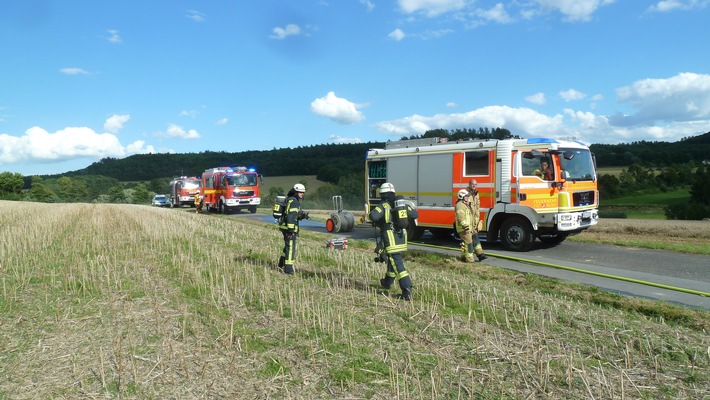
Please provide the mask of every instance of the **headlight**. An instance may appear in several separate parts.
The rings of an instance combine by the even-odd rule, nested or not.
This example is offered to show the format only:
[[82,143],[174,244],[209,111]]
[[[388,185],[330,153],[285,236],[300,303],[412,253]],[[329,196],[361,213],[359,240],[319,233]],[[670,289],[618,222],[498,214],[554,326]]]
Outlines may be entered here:
[[560,215],[560,221],[571,221],[573,219],[572,216],[573,215],[566,214],[562,214],[564,215]]

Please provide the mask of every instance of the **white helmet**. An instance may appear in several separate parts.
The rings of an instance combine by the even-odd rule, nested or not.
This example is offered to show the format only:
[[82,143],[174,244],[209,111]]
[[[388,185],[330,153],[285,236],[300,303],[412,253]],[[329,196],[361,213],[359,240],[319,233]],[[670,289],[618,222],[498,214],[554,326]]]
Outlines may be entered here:
[[457,196],[459,200],[461,200],[465,198],[465,197],[470,195],[470,193],[465,189],[460,189]]
[[294,185],[293,188],[294,191],[297,192],[305,193],[306,190],[304,185],[300,183],[298,183]]
[[388,182],[387,183],[383,183],[380,188],[380,193],[395,193],[395,189],[393,184]]

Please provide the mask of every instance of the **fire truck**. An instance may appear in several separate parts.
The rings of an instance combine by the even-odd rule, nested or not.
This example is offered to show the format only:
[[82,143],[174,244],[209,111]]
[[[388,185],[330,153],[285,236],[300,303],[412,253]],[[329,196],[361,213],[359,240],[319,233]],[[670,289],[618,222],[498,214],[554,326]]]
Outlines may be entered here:
[[204,201],[204,206],[207,211],[216,211],[222,213],[228,213],[232,211],[240,211],[247,208],[251,213],[255,213],[260,202],[260,186],[263,185],[263,176],[254,169],[241,166],[233,168],[229,167],[218,167],[205,170],[202,176],[202,185]]
[[[599,197],[594,156],[586,145],[574,140],[560,140],[547,138],[449,141],[443,137],[388,142],[384,149],[370,149],[366,154],[366,216],[371,207],[379,203],[379,186],[385,182],[394,183],[396,193],[418,209],[419,217],[409,223],[408,237],[417,240],[427,231],[436,236],[447,236],[453,234],[455,219],[454,209],[459,189],[466,188],[470,179],[476,179],[481,205],[482,226],[479,233],[482,240],[491,241],[500,240],[504,248],[515,251],[528,251],[536,239],[549,244],[559,244],[567,238],[597,224]],[[546,162],[550,169],[543,173],[542,162]]]
[[194,207],[194,199],[196,194],[200,193],[201,185],[201,180],[197,177],[192,177],[182,176],[173,179],[169,182],[170,192],[169,200],[172,207],[180,207],[187,205]]

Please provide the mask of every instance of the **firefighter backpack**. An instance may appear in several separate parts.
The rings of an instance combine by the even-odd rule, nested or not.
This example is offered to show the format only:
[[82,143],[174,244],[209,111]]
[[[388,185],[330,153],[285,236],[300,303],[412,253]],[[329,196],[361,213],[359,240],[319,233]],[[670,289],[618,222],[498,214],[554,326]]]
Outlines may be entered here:
[[277,196],[273,209],[272,214],[272,215],[275,219],[279,220],[283,218],[286,207],[286,196],[281,195]]
[[407,229],[409,225],[407,205],[406,201],[400,196],[395,200],[395,205],[392,211],[392,221],[393,225],[396,230]]

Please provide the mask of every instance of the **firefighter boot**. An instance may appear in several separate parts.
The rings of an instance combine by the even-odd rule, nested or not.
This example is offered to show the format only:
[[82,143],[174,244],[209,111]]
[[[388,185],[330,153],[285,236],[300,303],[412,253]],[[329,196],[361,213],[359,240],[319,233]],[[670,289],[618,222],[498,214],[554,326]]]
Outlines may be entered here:
[[468,252],[467,251],[467,247],[466,243],[462,241],[460,247],[461,252],[460,259],[461,261],[466,262],[467,262],[467,256]]
[[466,253],[466,255],[464,257],[465,262],[470,263],[476,262],[475,261],[474,254],[472,253]]
[[285,264],[283,270],[284,273],[290,275],[296,273],[292,264]]
[[402,288],[402,293],[397,297],[399,298],[406,301],[411,301],[412,297],[412,288],[410,287],[408,288]]
[[278,268],[282,271],[284,270],[285,258],[284,256],[280,256],[278,263]]
[[479,262],[484,260],[488,257],[484,254],[482,247],[480,243],[478,243],[475,247],[475,252]]

